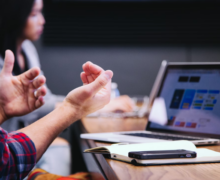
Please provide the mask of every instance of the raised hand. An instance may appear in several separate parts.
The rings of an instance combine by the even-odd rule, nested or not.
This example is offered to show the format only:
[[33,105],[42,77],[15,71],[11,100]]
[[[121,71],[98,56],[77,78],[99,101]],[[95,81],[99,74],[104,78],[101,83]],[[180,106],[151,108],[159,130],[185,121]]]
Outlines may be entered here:
[[72,106],[75,111],[74,114],[79,118],[83,117],[98,110],[102,108],[110,101],[111,87],[111,81],[113,74],[113,72],[109,70],[105,71],[103,69],[96,65],[90,62],[87,63],[83,65],[83,71],[85,72],[81,73],[81,78],[84,84],[85,85],[80,87],[76,89],[75,89],[68,94],[64,102],[66,104],[71,107]]
[[[100,112],[114,112],[119,111],[126,112],[130,112],[133,110],[134,106],[133,102],[132,101],[128,96],[124,95],[117,98],[111,100],[104,108],[100,109],[99,113]],[[104,70],[100,67],[90,62],[88,62],[84,64],[83,67],[84,72],[81,73],[81,78],[84,85],[88,84],[94,81]]]
[[29,113],[38,108],[44,104],[44,100],[43,98],[46,94],[46,87],[42,86],[46,83],[46,79],[43,75],[36,78],[40,72],[40,68],[33,68],[22,74],[18,76],[13,76],[12,73],[14,62],[14,57],[13,53],[8,49],[5,54],[4,66],[0,74],[0,117],[1,122],[13,116],[20,116]]

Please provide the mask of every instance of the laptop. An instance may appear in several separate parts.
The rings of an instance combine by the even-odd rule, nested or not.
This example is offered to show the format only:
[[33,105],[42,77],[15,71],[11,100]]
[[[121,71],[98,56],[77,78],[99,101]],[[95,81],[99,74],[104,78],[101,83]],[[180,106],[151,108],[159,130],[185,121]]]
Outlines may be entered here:
[[101,133],[93,133],[81,134],[81,138],[86,139],[90,139],[108,142],[129,143],[136,143],[153,142],[164,141],[187,140],[192,141],[195,145],[216,144],[220,144],[220,63],[201,63],[197,62],[192,63],[186,62],[182,63],[178,63],[163,61],[151,92],[149,100],[149,107],[152,107],[156,99],[163,99],[166,113],[167,122],[163,125],[155,122],[151,118],[151,111],[149,112],[148,123],[144,131],[129,131],[123,132]]

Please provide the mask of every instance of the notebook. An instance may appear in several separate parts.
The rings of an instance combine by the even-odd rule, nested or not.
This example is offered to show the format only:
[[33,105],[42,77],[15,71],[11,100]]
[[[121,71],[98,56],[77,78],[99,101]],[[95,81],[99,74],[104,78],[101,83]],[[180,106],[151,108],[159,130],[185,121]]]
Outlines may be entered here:
[[[122,145],[118,145],[116,144],[109,146],[98,147],[90,149],[85,150],[84,152],[91,153],[107,154],[112,159],[123,161],[136,165],[140,164],[145,165],[151,165],[172,164],[182,164],[201,163],[220,162],[220,153],[215,151],[210,150],[205,148],[196,148],[194,144],[192,142],[188,141],[169,141],[171,142],[149,143],[134,144]],[[197,153],[197,156],[194,158],[186,158],[154,159],[142,159],[130,158],[128,155],[129,152],[134,151],[138,151],[171,150],[177,150],[179,149],[183,149],[193,151]]]
[[[220,142],[220,83],[220,63],[191,63],[187,62],[183,63],[174,63],[163,61],[150,95],[149,105],[150,113],[149,111],[148,123],[144,131],[117,132],[107,133],[99,133],[81,134],[81,138],[110,142],[132,142],[136,143],[183,140],[188,140],[197,145],[212,144],[219,144]],[[158,105],[154,105],[159,103],[159,109]]]

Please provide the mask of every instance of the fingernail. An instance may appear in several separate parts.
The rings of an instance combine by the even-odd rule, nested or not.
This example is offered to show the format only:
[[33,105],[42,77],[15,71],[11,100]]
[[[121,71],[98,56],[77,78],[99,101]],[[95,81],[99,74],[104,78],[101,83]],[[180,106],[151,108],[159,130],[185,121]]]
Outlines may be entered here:
[[107,79],[109,80],[111,78],[108,72],[105,72],[104,74]]

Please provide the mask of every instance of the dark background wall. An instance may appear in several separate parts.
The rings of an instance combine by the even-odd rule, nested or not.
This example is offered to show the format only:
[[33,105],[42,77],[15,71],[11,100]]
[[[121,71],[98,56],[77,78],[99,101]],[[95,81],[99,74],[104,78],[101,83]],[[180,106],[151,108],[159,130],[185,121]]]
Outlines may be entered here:
[[162,1],[139,3],[109,3],[91,2],[77,3],[73,1],[59,1],[49,0],[45,2],[45,17],[47,22],[45,26],[45,32],[42,38],[35,44],[38,50],[42,66],[46,76],[48,85],[54,93],[66,95],[72,89],[81,85],[81,81],[79,75],[82,69],[82,64],[87,61],[91,61],[101,66],[105,69],[111,69],[114,73],[113,81],[118,83],[121,94],[136,95],[149,95],[151,89],[162,60],[175,61],[220,61],[220,14],[218,1],[182,1],[174,2]]
[[54,93],[66,95],[71,89],[81,86],[80,74],[82,70],[82,64],[88,61],[90,61],[99,65],[105,69],[111,69],[114,73],[113,81],[118,83],[120,92],[123,94],[136,95],[149,95],[152,86],[161,63],[161,61],[165,59],[173,62],[178,61],[220,61],[220,47],[191,47],[190,49],[185,47],[168,47],[164,46],[156,47],[46,47],[41,44],[41,42],[37,42],[37,48],[40,56],[42,68],[47,78],[47,84]]

